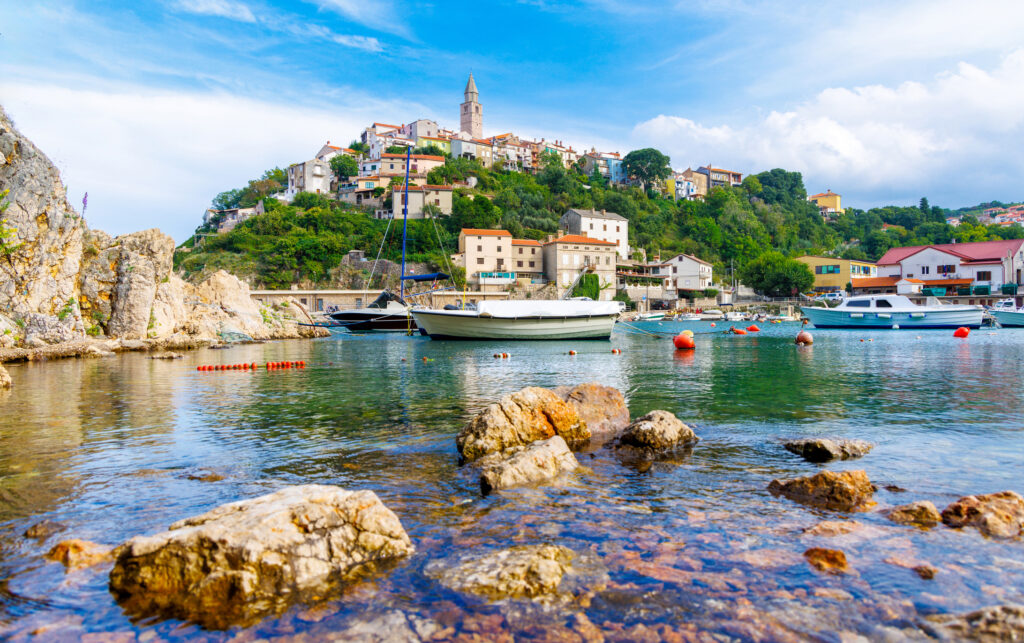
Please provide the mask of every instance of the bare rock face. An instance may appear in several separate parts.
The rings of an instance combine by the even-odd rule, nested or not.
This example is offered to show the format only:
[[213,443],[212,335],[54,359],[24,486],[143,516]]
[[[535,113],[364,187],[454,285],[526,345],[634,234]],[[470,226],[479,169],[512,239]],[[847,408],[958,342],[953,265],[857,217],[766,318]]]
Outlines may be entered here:
[[463,460],[471,461],[491,453],[500,452],[512,447],[523,446],[558,435],[562,437],[569,446],[575,447],[586,443],[590,437],[590,431],[580,418],[575,408],[550,390],[537,387],[529,387],[505,396],[497,403],[491,405],[467,423],[456,437],[456,445]]
[[787,450],[802,457],[808,461],[821,463],[839,459],[851,459],[860,457],[868,453],[874,446],[870,443],[862,440],[850,439],[807,438],[785,441],[784,445]]
[[594,382],[589,382],[573,387],[560,387],[554,391],[575,408],[581,420],[586,424],[592,435],[592,442],[604,443],[618,434],[629,424],[629,411],[623,394],[617,389]]
[[774,480],[770,483],[768,489],[774,495],[782,495],[794,501],[804,504],[839,511],[864,511],[874,504],[872,496],[875,489],[863,470],[841,472],[823,471],[811,476],[796,478],[788,481]]
[[530,545],[511,548],[466,560],[455,566],[447,567],[441,571],[439,580],[444,585],[457,591],[484,596],[493,600],[512,598],[532,598],[555,593],[567,572],[574,557],[573,551],[563,546],[549,545]]
[[620,437],[617,446],[641,450],[652,455],[657,455],[673,451],[678,448],[693,444],[699,440],[691,428],[679,420],[671,413],[661,410],[654,410],[639,418],[627,426]]
[[1017,538],[1024,535],[1024,498],[1011,490],[989,494],[963,497],[951,504],[942,511],[941,517],[944,524],[956,528],[974,526],[986,536],[997,538]]
[[942,517],[934,504],[928,501],[919,501],[899,506],[885,512],[885,514],[889,520],[902,524],[914,525],[919,527],[926,528],[934,527],[941,522]]
[[215,629],[246,623],[295,599],[329,588],[331,582],[371,569],[376,563],[410,554],[414,549],[398,518],[370,491],[353,492],[330,486],[303,484],[257,498],[223,505],[210,512],[172,524],[169,530],[152,536],[137,536],[120,547],[110,578],[110,588],[129,613],[145,615],[156,614],[193,621]]
[[8,204],[0,216],[3,227],[14,232],[6,242],[15,248],[8,259],[0,264],[0,309],[10,311],[19,317],[32,313],[55,317],[77,294],[77,283],[81,260],[84,222],[69,204],[59,173],[48,158],[29,140],[16,130],[6,113],[0,107],[0,192],[10,190],[0,202]]
[[487,495],[493,491],[549,480],[561,474],[578,468],[579,463],[561,436],[556,435],[546,440],[538,441],[524,447],[514,447],[503,452],[490,454],[475,461],[481,468],[480,487],[483,495]]
[[978,641],[984,643],[1019,641],[1024,639],[1024,606],[1011,604],[988,607],[961,615],[940,615],[930,616],[929,620],[938,625],[943,639]]

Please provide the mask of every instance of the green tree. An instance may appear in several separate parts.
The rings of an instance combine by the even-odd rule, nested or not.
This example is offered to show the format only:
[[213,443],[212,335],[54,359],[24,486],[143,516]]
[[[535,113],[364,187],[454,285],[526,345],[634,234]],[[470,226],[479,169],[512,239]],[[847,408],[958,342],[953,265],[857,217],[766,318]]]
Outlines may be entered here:
[[359,167],[355,159],[345,154],[340,154],[331,158],[330,162],[330,166],[335,175],[342,180],[346,180],[350,177],[358,175]]
[[429,155],[445,157],[449,155],[440,147],[434,144],[424,146],[413,149],[413,154]]
[[354,140],[348,145],[348,148],[361,153],[368,154],[370,150],[369,145],[360,141]]
[[220,193],[212,200],[211,207],[216,210],[224,210],[238,208],[243,193],[242,189],[226,190]]
[[776,251],[767,251],[738,270],[742,283],[767,296],[778,297],[791,297],[810,289],[814,282],[814,276],[806,264],[787,257]]
[[759,179],[754,175],[749,175],[743,179],[742,186],[748,195],[753,196],[759,196],[763,191],[763,187],[761,184]]
[[406,154],[407,147],[399,145],[393,145],[385,148],[385,153],[392,154]]
[[654,148],[645,148],[629,152],[623,159],[623,166],[628,175],[638,180],[644,190],[658,181],[668,178],[671,174],[670,158]]

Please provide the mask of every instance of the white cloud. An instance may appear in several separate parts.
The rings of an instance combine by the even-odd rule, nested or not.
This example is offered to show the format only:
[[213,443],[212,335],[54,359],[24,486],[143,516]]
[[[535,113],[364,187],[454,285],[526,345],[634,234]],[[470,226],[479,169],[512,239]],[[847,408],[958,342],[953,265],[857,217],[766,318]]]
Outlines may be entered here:
[[347,143],[369,122],[422,111],[420,105],[378,102],[351,93],[331,110],[280,104],[221,94],[159,90],[131,86],[110,88],[96,81],[89,90],[16,81],[0,81],[0,95],[16,126],[56,163],[69,190],[69,200],[78,205],[84,192],[89,192],[89,208],[86,217],[90,226],[118,234],[156,226],[182,242],[200,222],[202,213],[217,192],[243,186],[269,168],[309,159],[326,140]]
[[231,0],[178,0],[177,7],[184,11],[196,14],[217,16],[239,21],[253,23],[257,21],[253,13],[245,4]]
[[310,0],[323,9],[335,12],[359,24],[388,33],[408,37],[409,33],[405,22],[400,19],[400,14],[395,9],[390,0]]
[[912,199],[927,194],[935,203],[942,199],[983,201],[992,198],[1021,198],[1019,177],[1024,171],[1024,158],[1015,152],[1024,140],[1024,49],[1009,53],[990,72],[965,63],[926,82],[906,82],[900,85],[826,89],[810,100],[786,111],[774,111],[752,123],[740,125],[704,124],[682,117],[662,115],[637,125],[632,135],[639,144],[657,146],[671,155],[675,166],[700,165],[710,162],[750,173],[777,167],[803,172],[809,189],[830,188],[843,192],[853,202],[872,204],[895,198]]

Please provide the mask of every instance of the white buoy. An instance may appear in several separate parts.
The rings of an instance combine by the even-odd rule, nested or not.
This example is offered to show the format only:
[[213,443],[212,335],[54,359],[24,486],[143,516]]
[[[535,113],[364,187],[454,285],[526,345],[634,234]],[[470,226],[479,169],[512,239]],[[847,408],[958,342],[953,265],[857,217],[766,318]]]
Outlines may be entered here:
[[897,324],[893,324],[892,328],[894,329],[892,330],[897,330],[901,327]]

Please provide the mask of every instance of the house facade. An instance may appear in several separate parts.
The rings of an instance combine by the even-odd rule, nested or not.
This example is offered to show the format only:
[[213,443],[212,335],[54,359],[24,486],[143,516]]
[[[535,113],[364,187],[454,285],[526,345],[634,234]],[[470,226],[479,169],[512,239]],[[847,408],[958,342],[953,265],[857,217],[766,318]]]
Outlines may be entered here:
[[712,264],[694,256],[685,254],[679,254],[662,263],[667,270],[669,281],[666,285],[678,291],[691,291],[710,289],[713,281],[713,269]]
[[678,174],[683,180],[692,182],[694,186],[693,191],[694,191],[693,198],[704,198],[708,192],[708,175],[688,168],[688,169]]
[[697,172],[706,176],[707,178],[708,189],[721,186],[731,186],[736,187],[741,185],[743,176],[742,173],[709,166],[703,166],[698,168]]
[[625,259],[629,254],[628,220],[618,214],[604,210],[592,210],[570,209],[560,218],[559,228],[572,235],[580,235],[613,243],[619,257]]
[[387,188],[387,181],[378,175],[370,176],[351,177],[348,181],[340,183],[338,189],[338,197],[339,201],[356,205],[380,206],[383,195],[375,196],[375,191],[379,188]]
[[820,293],[845,291],[848,284],[852,284],[857,279],[866,279],[875,277],[879,275],[878,268],[874,263],[829,257],[805,255],[795,259],[806,264],[814,275],[814,282],[813,291]]
[[557,238],[553,236],[543,244],[544,272],[546,278],[556,284],[556,291],[558,298],[563,295],[584,271],[591,271],[598,276],[601,291],[599,299],[604,300],[611,300],[615,293],[616,265],[616,243],[580,235],[568,234]]
[[280,198],[284,201],[291,201],[298,192],[307,192],[332,196],[335,178],[328,161],[315,159],[290,165],[286,171],[288,182],[287,189]]
[[826,192],[808,196],[807,200],[814,203],[818,206],[820,212],[824,216],[844,213],[845,211],[841,206],[841,195],[833,193],[831,190],[827,190]]
[[[443,185],[409,185],[408,190],[408,202],[407,215],[409,219],[426,219],[425,206],[432,206],[438,209],[442,215],[450,215],[452,211],[452,187]],[[375,218],[388,219],[402,219],[405,208],[406,191],[403,185],[394,185],[392,193],[392,204],[390,209],[386,208],[375,211]]]
[[511,268],[512,247],[513,237],[507,230],[477,229],[465,228],[460,231],[458,242],[459,253],[453,257],[455,264],[465,267],[467,283],[480,288],[487,286],[505,286],[515,281],[515,276]]
[[[406,173],[406,154],[391,154],[385,153],[377,160],[369,159],[364,161],[361,166],[361,174],[365,172],[368,176],[375,174],[383,177],[404,177]],[[422,178],[432,169],[443,166],[446,158],[442,156],[411,154],[409,172],[410,177]]]
[[1024,239],[966,243],[942,244],[891,249],[878,260],[879,276],[888,277],[917,278],[925,281],[927,288],[956,288],[958,292],[969,288],[972,294],[1000,293],[1005,285],[1009,294],[1016,295],[1017,288],[1024,279]]

